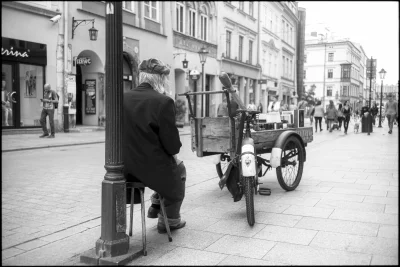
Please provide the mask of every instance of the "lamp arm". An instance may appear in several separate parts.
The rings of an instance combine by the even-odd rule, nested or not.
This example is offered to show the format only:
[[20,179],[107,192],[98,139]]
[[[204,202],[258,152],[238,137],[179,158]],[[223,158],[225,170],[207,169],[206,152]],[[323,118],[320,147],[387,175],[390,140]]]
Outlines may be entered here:
[[95,19],[87,20],[75,20],[73,17],[72,23],[73,21],[72,30],[72,40],[73,38],[75,29],[81,24],[81,23],[86,22],[86,25],[89,21],[90,22],[94,23]]

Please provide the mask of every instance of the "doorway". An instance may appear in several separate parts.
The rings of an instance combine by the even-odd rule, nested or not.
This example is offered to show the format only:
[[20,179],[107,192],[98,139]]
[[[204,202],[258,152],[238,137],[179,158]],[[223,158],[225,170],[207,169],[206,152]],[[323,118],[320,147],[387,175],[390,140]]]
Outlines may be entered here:
[[82,125],[82,72],[81,67],[82,66],[78,65],[76,67],[76,125]]

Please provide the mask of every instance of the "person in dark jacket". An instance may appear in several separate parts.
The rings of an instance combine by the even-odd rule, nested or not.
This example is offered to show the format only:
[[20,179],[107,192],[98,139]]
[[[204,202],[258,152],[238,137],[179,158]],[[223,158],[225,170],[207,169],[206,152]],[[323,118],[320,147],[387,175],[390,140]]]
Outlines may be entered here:
[[373,116],[372,121],[372,122],[375,127],[375,123],[376,117],[379,111],[377,105],[375,101],[374,100],[370,110],[371,112],[372,118]]
[[152,204],[148,212],[148,218],[158,218],[157,230],[161,233],[166,232],[164,221],[159,204],[158,194],[163,196],[169,225],[171,230],[179,229],[185,226],[186,222],[181,219],[180,210],[185,194],[186,169],[182,161],[178,160],[176,156],[180,151],[181,143],[178,130],[175,124],[175,109],[174,100],[165,94],[168,89],[168,76],[170,72],[170,68],[159,60],[153,58],[142,61],[139,67],[139,86],[124,93],[123,104],[123,136],[124,144],[123,148],[124,172],[127,182],[138,180],[151,189],[155,191],[151,198]]

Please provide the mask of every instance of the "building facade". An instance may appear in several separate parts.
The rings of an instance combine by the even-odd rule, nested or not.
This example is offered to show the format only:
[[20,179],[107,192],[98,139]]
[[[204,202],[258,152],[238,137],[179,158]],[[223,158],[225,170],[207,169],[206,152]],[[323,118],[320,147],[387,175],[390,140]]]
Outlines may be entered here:
[[347,40],[342,41],[338,40],[321,40],[315,39],[313,40],[306,40],[304,62],[305,60],[304,75],[304,85],[307,92],[311,87],[315,88],[315,97],[323,101],[324,106],[328,105],[331,99],[337,104],[340,102],[349,101],[351,105],[354,109],[362,97],[365,81],[364,70],[365,63],[362,63],[361,51],[351,42]]

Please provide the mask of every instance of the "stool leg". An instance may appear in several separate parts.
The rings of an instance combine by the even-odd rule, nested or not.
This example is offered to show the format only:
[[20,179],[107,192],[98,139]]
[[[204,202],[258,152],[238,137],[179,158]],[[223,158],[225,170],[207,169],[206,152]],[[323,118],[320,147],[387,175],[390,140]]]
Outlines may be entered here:
[[172,236],[171,234],[169,225],[168,220],[166,213],[164,204],[164,200],[162,196],[160,194],[159,196],[160,200],[160,204],[164,219],[164,221],[166,228],[168,236],[169,242],[172,242]]
[[132,231],[133,217],[134,201],[134,188],[132,188],[131,194],[130,211],[130,223],[129,232],[129,236],[132,236]]
[[145,213],[144,195],[144,189],[142,188],[140,188],[141,201],[141,205],[142,223],[142,233],[143,251],[143,255],[146,256],[147,256],[146,239],[146,230]]

